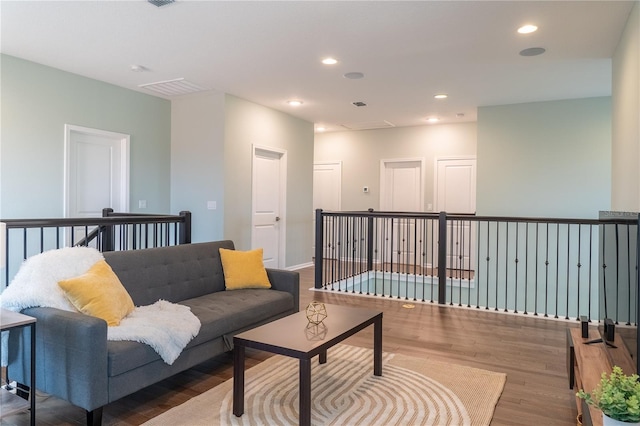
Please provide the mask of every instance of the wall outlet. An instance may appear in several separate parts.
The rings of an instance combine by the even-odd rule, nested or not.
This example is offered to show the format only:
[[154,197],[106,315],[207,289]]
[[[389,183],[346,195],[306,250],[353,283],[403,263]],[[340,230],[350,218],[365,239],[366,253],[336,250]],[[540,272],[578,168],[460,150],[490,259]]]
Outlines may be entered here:
[[363,193],[367,193],[369,192],[369,188],[368,186],[364,186],[363,189]]
[[207,209],[210,210],[215,210],[217,209],[217,205],[216,201],[207,201]]
[[139,200],[139,209],[146,209],[147,207],[147,201],[145,200]]

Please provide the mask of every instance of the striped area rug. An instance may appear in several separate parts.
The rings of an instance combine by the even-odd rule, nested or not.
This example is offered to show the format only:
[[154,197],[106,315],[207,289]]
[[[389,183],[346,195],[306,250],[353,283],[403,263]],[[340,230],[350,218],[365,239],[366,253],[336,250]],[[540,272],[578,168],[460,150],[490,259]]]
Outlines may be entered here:
[[[385,353],[383,357],[383,376],[373,376],[373,350],[345,345],[338,345],[328,351],[328,362],[322,366],[314,360],[312,368],[312,425],[489,425],[506,380],[506,374],[491,372],[475,368],[394,354]],[[232,415],[232,379],[149,421],[144,425],[294,425],[298,423],[298,361],[287,357],[274,356],[247,371],[245,377],[245,414],[239,418]]]

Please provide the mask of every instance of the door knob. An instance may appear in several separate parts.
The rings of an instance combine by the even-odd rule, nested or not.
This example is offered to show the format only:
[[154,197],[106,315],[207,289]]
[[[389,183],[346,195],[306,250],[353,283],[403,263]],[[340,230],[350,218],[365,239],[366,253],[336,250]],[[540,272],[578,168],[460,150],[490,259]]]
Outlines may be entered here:
[[276,216],[275,221],[278,222],[280,221],[280,217],[278,216]]

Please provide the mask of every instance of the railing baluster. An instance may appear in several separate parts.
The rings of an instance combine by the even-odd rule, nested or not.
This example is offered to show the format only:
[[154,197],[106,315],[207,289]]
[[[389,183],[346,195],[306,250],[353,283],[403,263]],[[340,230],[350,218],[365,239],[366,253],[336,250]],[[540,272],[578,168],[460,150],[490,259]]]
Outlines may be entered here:
[[101,251],[107,251],[114,250],[115,227],[120,227],[120,248],[124,250],[137,247],[128,243],[130,236],[126,227],[135,224],[163,223],[166,235],[170,243],[171,239],[170,223],[183,224],[185,219],[179,216],[159,215],[144,215],[124,213],[103,212],[103,216],[95,218],[65,218],[43,219],[6,219],[0,220],[6,224],[8,235],[10,234],[5,247],[8,264],[4,272],[4,285],[7,285],[18,271],[19,264],[16,259],[25,260],[31,256],[48,250],[74,246],[91,247]]
[[[635,268],[630,253],[638,244],[631,236],[630,225],[622,220],[599,221],[595,220],[503,218],[421,213],[392,213],[368,211],[348,213],[332,212],[324,218],[324,244],[318,248],[325,259],[330,251],[333,260],[317,263],[322,288],[406,300],[425,301],[430,297],[431,302],[504,311],[508,313],[571,319],[577,318],[586,311],[591,320],[597,304],[594,279],[600,270],[604,284],[608,284],[609,314],[620,323],[631,321],[625,312],[634,310],[631,274]],[[596,268],[594,254],[599,246],[603,252],[602,268]],[[594,226],[602,226],[602,246],[593,235]],[[618,230],[615,242],[609,235]],[[606,267],[608,263],[615,266],[615,272]]]
[[566,304],[565,319],[568,320],[569,318],[569,298],[570,276],[570,242],[571,240],[570,235],[571,225],[567,224],[567,265],[566,296]]

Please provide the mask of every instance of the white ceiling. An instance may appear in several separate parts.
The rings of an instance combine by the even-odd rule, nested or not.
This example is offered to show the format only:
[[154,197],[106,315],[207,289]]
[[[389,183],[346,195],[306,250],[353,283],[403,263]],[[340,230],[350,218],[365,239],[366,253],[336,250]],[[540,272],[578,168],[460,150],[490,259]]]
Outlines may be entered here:
[[[182,78],[203,88],[221,91],[285,112],[333,130],[344,130],[343,126],[387,121],[396,126],[423,125],[427,117],[438,116],[442,122],[476,121],[478,106],[611,95],[611,59],[634,1],[358,1],[346,2],[312,1],[281,2],[209,1],[181,1],[159,8],[144,1],[0,1],[1,52],[127,88],[153,94],[138,85]],[[523,58],[517,52],[530,47],[545,47],[546,54]],[[535,23],[540,30],[530,35],[518,35],[515,29],[526,23]],[[342,76],[348,72],[363,72],[365,78],[353,81]],[[326,66],[319,62],[328,55],[339,59],[338,65]],[[285,103],[294,97],[305,102],[295,109]],[[450,95],[447,100],[436,100],[432,97],[441,91]],[[147,72],[131,72],[130,65],[143,65]],[[365,101],[367,107],[354,107],[352,101]]]

